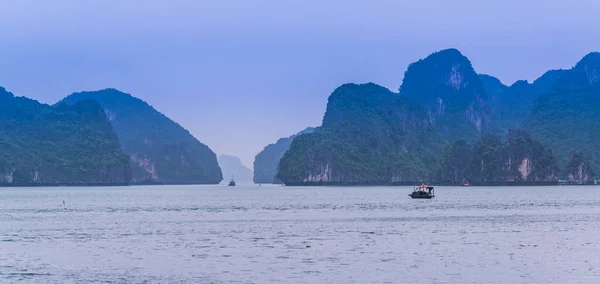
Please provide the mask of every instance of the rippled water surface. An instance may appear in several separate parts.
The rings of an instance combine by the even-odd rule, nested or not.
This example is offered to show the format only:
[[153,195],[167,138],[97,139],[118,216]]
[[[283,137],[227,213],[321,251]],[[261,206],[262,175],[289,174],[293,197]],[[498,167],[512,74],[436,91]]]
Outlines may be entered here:
[[412,200],[407,195],[412,189],[408,187],[322,187],[238,186],[234,188],[221,186],[181,186],[58,188],[0,188],[0,282],[51,283],[508,283],[600,283],[600,187],[437,187],[435,200]]

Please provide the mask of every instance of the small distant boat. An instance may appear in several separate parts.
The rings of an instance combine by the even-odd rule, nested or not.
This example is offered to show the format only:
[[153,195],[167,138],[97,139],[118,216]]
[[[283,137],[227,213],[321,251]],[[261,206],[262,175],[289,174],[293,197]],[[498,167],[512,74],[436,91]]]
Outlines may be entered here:
[[236,186],[236,184],[233,177],[232,177],[228,185],[229,186]]
[[434,187],[432,186],[427,186],[423,184],[422,185],[414,187],[412,192],[409,196],[414,199],[430,199],[434,197],[435,197],[434,191]]
[[465,181],[464,185],[463,183],[463,187],[469,187],[470,185],[468,181]]

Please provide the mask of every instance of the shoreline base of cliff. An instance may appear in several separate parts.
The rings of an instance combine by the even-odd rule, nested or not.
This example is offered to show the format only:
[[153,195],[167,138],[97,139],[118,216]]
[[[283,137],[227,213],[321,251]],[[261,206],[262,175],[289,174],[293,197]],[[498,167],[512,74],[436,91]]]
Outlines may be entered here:
[[[362,186],[410,186],[423,183],[423,181],[414,181],[412,182],[376,182],[372,183],[352,182],[289,182],[285,183],[285,186],[339,186],[343,187]],[[474,182],[470,184],[471,187],[490,186],[555,186],[559,185],[557,181],[541,181],[537,182]],[[462,184],[454,183],[446,183],[427,182],[427,183],[435,186],[463,186]]]

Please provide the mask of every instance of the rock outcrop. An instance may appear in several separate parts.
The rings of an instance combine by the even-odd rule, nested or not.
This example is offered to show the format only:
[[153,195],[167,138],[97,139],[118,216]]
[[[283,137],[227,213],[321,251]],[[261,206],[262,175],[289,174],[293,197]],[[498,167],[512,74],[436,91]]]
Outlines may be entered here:
[[347,84],[338,87],[329,97],[327,108],[320,130],[314,133],[301,135],[294,139],[290,148],[281,159],[279,168],[278,177],[287,185],[316,184],[399,184],[424,180],[431,168],[435,163],[437,154],[442,146],[441,139],[429,121],[429,117],[418,104],[385,88],[372,83],[359,85]]
[[101,91],[75,93],[63,99],[59,104],[72,104],[86,100],[91,100],[100,104],[104,110],[118,137],[124,152],[128,154],[131,165],[133,177],[132,183],[188,184],[217,184],[223,180],[222,172],[218,164],[216,155],[209,147],[200,142],[185,129],[143,101],[130,95],[114,89],[106,89]]
[[488,105],[488,97],[481,79],[472,67],[471,62],[456,49],[447,49],[432,54],[423,59],[411,64],[405,74],[399,93],[421,104],[425,110],[431,122],[446,141],[454,141],[460,139],[474,141],[482,134],[491,129],[491,112]]

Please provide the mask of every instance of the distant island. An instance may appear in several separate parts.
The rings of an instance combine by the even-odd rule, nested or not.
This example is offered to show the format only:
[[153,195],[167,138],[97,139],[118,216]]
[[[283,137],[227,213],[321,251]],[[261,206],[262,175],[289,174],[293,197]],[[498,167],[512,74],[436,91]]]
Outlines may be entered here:
[[587,55],[570,70],[550,70],[532,83],[519,81],[508,87],[492,76],[476,73],[468,59],[455,49],[447,49],[435,53],[410,65],[397,94],[375,84],[346,84],[337,88],[329,97],[327,108],[319,131],[295,137],[279,162],[277,178],[287,185],[389,185],[422,183],[460,185],[467,182],[472,185],[549,185],[564,182],[575,184],[594,184],[595,174],[600,167],[600,149],[596,146],[600,137],[600,55],[596,52]]
[[242,164],[241,159],[235,156],[225,155],[220,155],[218,158],[219,165],[222,170],[224,178],[229,183],[229,179],[233,177],[237,183],[251,183],[253,178],[253,173],[251,169]]

